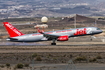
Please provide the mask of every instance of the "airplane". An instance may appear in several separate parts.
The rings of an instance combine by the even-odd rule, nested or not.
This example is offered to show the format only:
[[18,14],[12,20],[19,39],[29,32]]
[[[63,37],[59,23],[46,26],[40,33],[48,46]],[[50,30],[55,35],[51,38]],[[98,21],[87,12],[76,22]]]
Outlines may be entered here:
[[21,32],[10,23],[8,22],[3,22],[3,24],[7,31],[10,37],[7,39],[8,41],[19,42],[32,42],[47,41],[52,41],[51,45],[56,45],[56,41],[68,41],[70,37],[83,36],[87,35],[91,35],[98,34],[104,32],[102,30],[96,27],[85,27],[81,28],[67,29],[62,30],[52,31],[44,32],[44,30],[39,30],[41,29],[37,28],[38,33],[28,34],[24,34]]

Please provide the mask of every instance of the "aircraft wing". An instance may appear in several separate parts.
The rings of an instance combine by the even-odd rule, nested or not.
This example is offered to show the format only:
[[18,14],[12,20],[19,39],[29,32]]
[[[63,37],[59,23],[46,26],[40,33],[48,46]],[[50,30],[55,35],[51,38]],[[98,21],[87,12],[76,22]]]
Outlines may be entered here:
[[42,34],[43,34],[43,36],[47,38],[49,40],[56,39],[60,37],[61,36],[68,36],[69,38],[69,35],[65,34],[66,35],[62,35],[50,34],[45,33],[42,29],[41,31],[38,27],[38,32]]
[[59,37],[61,35],[57,35],[51,34],[42,33],[44,36],[45,37],[49,39],[55,39]]
[[47,34],[43,32],[43,33],[40,34],[44,34],[42,35],[50,40],[59,38],[60,36],[64,36],[67,35],[65,36],[70,36],[66,34],[64,35],[60,35],[51,34]]

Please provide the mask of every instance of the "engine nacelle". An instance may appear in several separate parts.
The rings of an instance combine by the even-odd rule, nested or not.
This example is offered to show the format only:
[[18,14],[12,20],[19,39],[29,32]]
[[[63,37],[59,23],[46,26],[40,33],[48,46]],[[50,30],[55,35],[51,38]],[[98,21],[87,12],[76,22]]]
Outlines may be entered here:
[[59,41],[68,41],[68,36],[61,36],[56,40]]

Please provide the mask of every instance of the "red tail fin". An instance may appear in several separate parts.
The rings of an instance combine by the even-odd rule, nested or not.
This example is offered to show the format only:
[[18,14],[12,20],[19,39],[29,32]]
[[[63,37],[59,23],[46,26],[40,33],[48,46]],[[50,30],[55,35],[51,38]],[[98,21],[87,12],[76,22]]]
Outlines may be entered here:
[[17,29],[13,26],[11,26],[13,25],[7,22],[3,22],[3,23],[5,27],[8,32],[8,35],[9,33],[10,37],[14,37],[24,35],[23,33],[22,33]]

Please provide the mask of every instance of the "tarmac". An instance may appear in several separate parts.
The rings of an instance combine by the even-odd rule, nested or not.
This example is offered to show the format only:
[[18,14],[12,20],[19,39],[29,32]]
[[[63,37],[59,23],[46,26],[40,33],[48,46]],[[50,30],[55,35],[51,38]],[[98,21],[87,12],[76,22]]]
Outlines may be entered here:
[[[85,64],[87,63],[83,63],[79,64],[73,64],[73,67],[72,64],[67,65],[69,64],[38,64],[30,65],[36,70],[41,70],[39,69],[46,70],[105,70],[105,64],[89,63]],[[70,65],[71,65],[71,66],[70,67]],[[26,69],[25,68],[25,70],[26,70]]]

